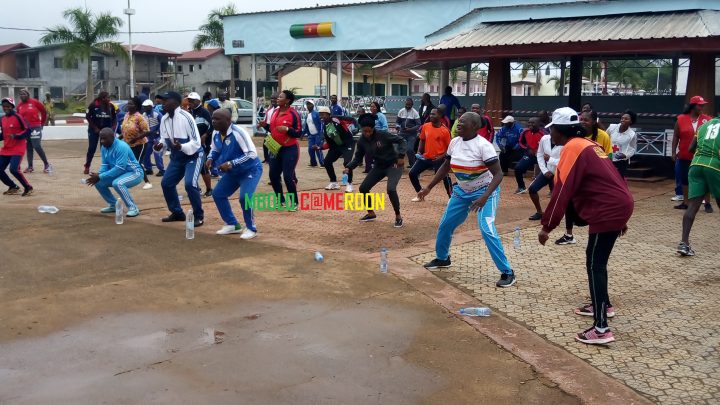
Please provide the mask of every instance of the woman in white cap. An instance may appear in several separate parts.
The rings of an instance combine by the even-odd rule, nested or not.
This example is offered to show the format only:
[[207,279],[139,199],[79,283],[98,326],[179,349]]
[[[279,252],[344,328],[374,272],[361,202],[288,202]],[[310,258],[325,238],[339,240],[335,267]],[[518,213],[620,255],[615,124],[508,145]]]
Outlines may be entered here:
[[586,253],[586,262],[591,302],[574,310],[577,315],[594,316],[593,327],[577,334],[576,340],[588,344],[605,344],[616,340],[609,328],[607,319],[616,313],[609,300],[607,264],[616,240],[627,231],[627,224],[633,212],[634,202],[630,191],[606,152],[596,143],[585,138],[586,130],[581,124],[577,112],[567,106],[554,111],[550,124],[552,144],[563,146],[555,176],[555,185],[552,196],[541,222],[542,228],[538,235],[539,242],[544,246],[549,238],[549,233],[558,226],[567,212],[571,213],[571,220],[578,225],[589,225],[589,238]]

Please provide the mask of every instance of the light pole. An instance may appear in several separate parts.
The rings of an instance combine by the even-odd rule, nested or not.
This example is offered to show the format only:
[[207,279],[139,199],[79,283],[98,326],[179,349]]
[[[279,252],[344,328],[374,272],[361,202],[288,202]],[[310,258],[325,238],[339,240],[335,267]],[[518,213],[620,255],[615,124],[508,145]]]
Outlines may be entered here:
[[130,0],[128,0],[128,8],[125,9],[124,12],[128,17],[128,28],[129,40],[130,76],[130,98],[134,97],[134,90],[135,85],[134,74],[133,48],[132,42],[131,23],[131,15],[135,15],[135,10],[130,7]]

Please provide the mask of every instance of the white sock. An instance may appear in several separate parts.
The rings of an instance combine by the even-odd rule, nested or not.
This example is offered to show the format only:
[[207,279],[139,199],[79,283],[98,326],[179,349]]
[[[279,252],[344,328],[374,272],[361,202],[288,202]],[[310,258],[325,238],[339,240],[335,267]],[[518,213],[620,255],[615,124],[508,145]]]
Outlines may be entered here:
[[608,327],[604,328],[595,327],[596,331],[600,332],[601,333],[605,333],[609,329]]

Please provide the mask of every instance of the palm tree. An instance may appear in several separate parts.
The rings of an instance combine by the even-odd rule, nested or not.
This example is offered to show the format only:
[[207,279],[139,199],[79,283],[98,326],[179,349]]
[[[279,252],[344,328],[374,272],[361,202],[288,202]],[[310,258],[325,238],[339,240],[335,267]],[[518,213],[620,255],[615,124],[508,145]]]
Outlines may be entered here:
[[[228,5],[211,11],[208,15],[208,19],[206,23],[202,24],[199,28],[200,33],[196,35],[193,41],[193,49],[199,50],[205,47],[215,47],[224,48],[224,29],[222,17],[239,13],[233,3],[229,3]],[[230,97],[234,97],[235,89],[234,58],[229,55],[230,69],[231,74],[230,81]]]
[[538,96],[540,88],[542,84],[541,62],[523,62],[521,65],[521,79],[525,79],[528,75],[528,73],[532,71],[535,77],[535,85],[533,89],[533,95]]
[[[564,95],[564,86],[561,85],[561,80],[559,76],[552,76],[547,79],[546,83],[550,84],[548,83],[554,82],[554,86],[556,94],[559,95]],[[569,78],[568,75],[565,75],[564,80],[566,86],[569,82]]]
[[621,61],[610,61],[608,64],[607,73],[608,81],[618,82],[618,90],[621,86],[625,89],[630,88],[634,90],[644,87],[645,82],[639,73],[637,68],[628,67]]
[[72,67],[78,60],[87,62],[87,71],[86,94],[87,100],[91,100],[94,95],[94,88],[92,74],[92,64],[91,57],[93,52],[103,52],[128,59],[127,51],[120,43],[112,40],[119,33],[118,29],[123,25],[123,20],[108,13],[93,14],[89,9],[73,8],[64,11],[63,16],[69,22],[71,26],[57,26],[47,29],[47,33],[40,38],[40,43],[44,45],[51,45],[62,44],[65,50],[65,55],[63,59],[63,65],[67,68]]

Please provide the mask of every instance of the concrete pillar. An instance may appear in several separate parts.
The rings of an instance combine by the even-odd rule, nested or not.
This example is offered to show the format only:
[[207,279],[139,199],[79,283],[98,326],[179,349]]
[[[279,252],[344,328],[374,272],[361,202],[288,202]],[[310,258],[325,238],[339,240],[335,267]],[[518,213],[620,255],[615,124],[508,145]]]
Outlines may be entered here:
[[330,96],[334,93],[332,93],[331,84],[331,71],[332,63],[328,62],[326,66],[326,73],[327,93],[327,97],[328,101],[330,100]]
[[488,114],[493,120],[494,126],[499,126],[502,118],[507,115],[507,111],[512,109],[510,69],[510,60],[506,58],[491,58],[489,62],[489,68],[487,80],[487,85],[485,101],[485,108]]
[[386,81],[385,94],[386,97],[390,97],[392,96],[391,87],[391,76],[389,73],[386,77]]
[[444,94],[445,89],[449,84],[450,79],[449,74],[449,69],[445,68],[444,68],[440,70],[439,79],[439,86],[438,93],[441,98]]
[[570,60],[570,74],[569,87],[568,106],[578,111],[580,110],[582,102],[582,80],[583,60],[582,56],[572,56]]
[[566,65],[566,61],[564,58],[561,62],[559,80],[560,78],[560,87],[557,95],[560,96],[564,96],[565,94],[564,87],[565,89]]
[[471,72],[471,64],[468,64],[466,67],[466,90],[465,94],[468,98],[470,96],[470,92]]
[[701,95],[708,103],[704,109],[704,113],[714,117],[715,113],[715,56],[711,53],[691,53],[686,94],[687,102],[692,96]]
[[256,64],[256,57],[254,53],[251,56],[251,87],[252,115],[251,128],[254,128],[255,124],[257,121],[257,113],[258,109],[257,102],[257,82],[256,71],[257,73]]
[[342,90],[342,52],[337,50],[336,54],[337,58],[336,64],[337,92],[337,96],[340,103],[342,99],[343,88]]

